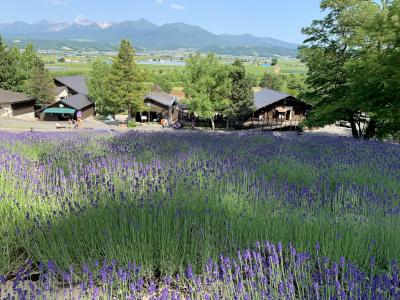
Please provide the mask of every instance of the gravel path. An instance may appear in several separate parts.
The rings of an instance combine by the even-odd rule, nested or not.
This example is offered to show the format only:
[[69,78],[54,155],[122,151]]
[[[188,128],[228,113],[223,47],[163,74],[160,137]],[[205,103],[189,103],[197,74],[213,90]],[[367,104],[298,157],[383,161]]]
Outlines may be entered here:
[[328,135],[336,135],[348,137],[352,137],[352,133],[350,128],[345,127],[341,127],[334,125],[327,125],[327,126],[312,131],[308,131],[306,132],[311,134]]
[[[70,131],[71,129],[67,128],[57,129],[56,127],[56,123],[68,127],[68,122],[55,122],[34,120],[27,120],[12,118],[0,118],[0,130],[24,131],[28,130],[51,131]],[[124,131],[131,130],[125,127],[120,127],[116,125],[110,125],[103,122],[94,118],[89,118],[84,120],[83,121],[83,129],[106,130],[113,130]],[[153,124],[144,124],[138,123],[136,128],[133,129],[138,130],[145,130],[151,131],[164,130],[161,125]]]
[[[56,122],[33,120],[25,120],[13,118],[0,118],[0,130],[20,130],[22,131],[26,130],[53,131],[69,131],[72,130],[67,128],[63,129],[56,129]],[[115,125],[110,125],[94,118],[90,118],[83,121],[83,129],[108,130],[115,130],[122,131],[131,130],[152,131],[173,130],[170,128],[164,129],[161,125],[157,124],[137,123],[137,127],[133,129],[129,129]],[[308,134],[331,135],[336,135],[350,137],[352,136],[350,128],[340,127],[334,125],[331,125],[311,131],[307,131]],[[57,122],[67,127],[67,122]]]

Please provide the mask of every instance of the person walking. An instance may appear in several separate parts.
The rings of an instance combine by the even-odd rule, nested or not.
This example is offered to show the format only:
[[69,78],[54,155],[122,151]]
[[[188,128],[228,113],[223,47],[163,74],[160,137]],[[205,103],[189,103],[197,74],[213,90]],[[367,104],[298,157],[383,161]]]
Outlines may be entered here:
[[191,123],[191,129],[194,130],[195,128],[196,118],[194,114],[192,114]]
[[78,128],[82,128],[82,113],[79,109],[79,111],[77,111],[77,116],[76,114],[77,118],[77,124]]
[[161,124],[164,129],[167,125],[167,120],[164,113],[162,113],[161,116]]

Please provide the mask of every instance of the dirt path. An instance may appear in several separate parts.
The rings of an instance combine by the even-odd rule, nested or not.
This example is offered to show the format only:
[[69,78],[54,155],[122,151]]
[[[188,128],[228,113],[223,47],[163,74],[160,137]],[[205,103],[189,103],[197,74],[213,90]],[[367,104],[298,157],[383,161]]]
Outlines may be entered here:
[[329,136],[335,135],[348,137],[352,137],[352,133],[350,128],[345,127],[341,127],[334,125],[326,125],[328,126],[311,131],[307,131],[307,133],[312,134],[324,135]]
[[[68,127],[68,122],[51,122],[47,121],[31,120],[27,120],[12,118],[0,118],[0,130],[23,131],[29,130],[44,131],[72,131]],[[137,127],[130,129],[122,127],[115,125],[110,125],[103,122],[94,118],[90,118],[83,121],[83,129],[96,130],[114,130],[119,131],[136,130],[155,131],[164,130],[161,125],[155,124],[144,124],[138,123]],[[56,127],[56,123],[64,126],[67,128],[57,129]]]

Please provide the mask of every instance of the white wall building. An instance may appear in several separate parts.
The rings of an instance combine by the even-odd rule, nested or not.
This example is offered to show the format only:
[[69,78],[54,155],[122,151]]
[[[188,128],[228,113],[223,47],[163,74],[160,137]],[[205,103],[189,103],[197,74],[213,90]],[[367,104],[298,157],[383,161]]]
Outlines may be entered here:
[[0,117],[10,118],[35,119],[35,113],[34,106],[36,101],[35,101],[34,97],[21,93],[0,89]]

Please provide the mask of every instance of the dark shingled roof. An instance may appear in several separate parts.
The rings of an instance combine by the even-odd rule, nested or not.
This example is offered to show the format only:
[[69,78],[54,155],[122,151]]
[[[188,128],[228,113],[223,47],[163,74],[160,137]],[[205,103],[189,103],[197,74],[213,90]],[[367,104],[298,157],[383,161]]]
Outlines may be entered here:
[[155,91],[145,96],[145,100],[151,100],[153,101],[161,104],[168,107],[172,107],[178,100],[177,98],[167,93],[159,91]]
[[80,94],[88,95],[88,90],[85,76],[79,75],[75,75],[75,76],[55,77],[55,80],[62,84],[66,86],[77,93]]
[[84,108],[93,104],[88,98],[86,95],[81,94],[77,94],[61,100],[59,101],[62,103],[77,110],[80,110]]
[[27,95],[22,93],[5,90],[0,88],[0,103],[16,103],[34,100],[34,97]]
[[256,93],[255,94],[254,103],[257,110],[261,108],[265,107],[274,103],[292,96],[281,92],[276,91],[271,89],[266,88]]

